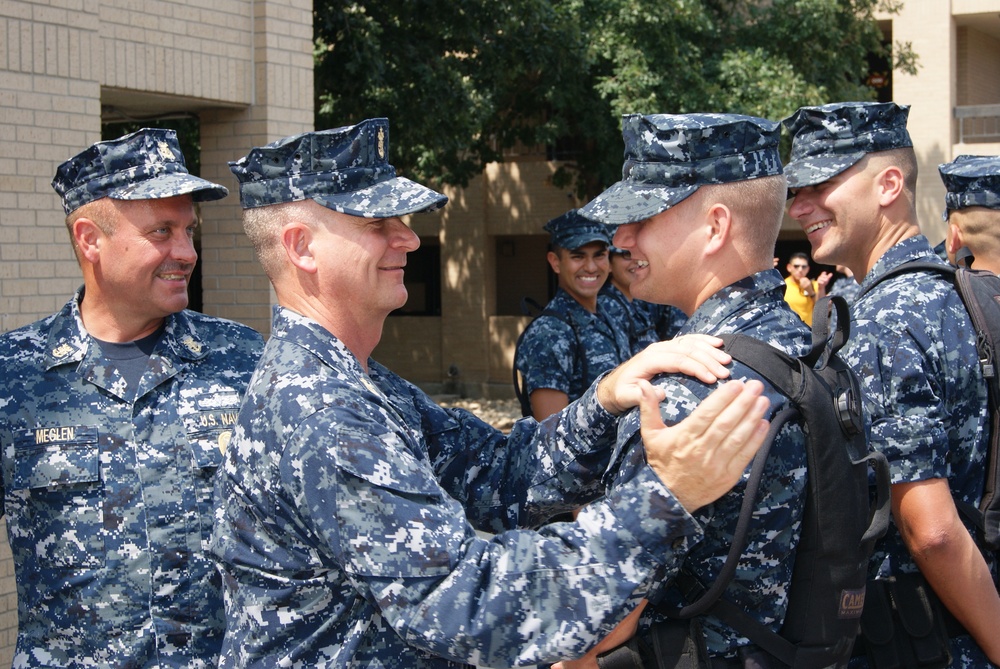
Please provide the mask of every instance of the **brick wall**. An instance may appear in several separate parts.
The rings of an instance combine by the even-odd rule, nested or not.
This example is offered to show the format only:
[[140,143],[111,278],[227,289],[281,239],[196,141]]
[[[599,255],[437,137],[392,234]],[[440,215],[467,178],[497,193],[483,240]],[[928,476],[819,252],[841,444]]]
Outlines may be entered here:
[[98,53],[96,5],[72,10],[73,2],[44,4],[8,0],[0,13],[0,113],[5,121],[0,126],[0,330],[7,331],[57,310],[80,281],[69,244],[59,201],[49,184],[57,164],[76,151],[99,138],[100,118],[99,85],[96,76]]
[[[563,189],[554,188],[550,183],[557,164],[529,157],[517,162],[492,164],[465,189],[445,189],[451,201],[441,213],[410,217],[409,224],[422,236],[438,235],[441,245],[442,315],[440,319],[389,317],[374,357],[404,377],[434,392],[448,379],[448,370],[453,364],[460,372],[459,381],[467,394],[502,397],[513,396],[509,362],[513,360],[513,346],[524,319],[494,316],[497,285],[494,236],[499,235],[534,235],[548,237],[541,227],[549,220],[580,204]],[[524,263],[546,263],[543,252],[537,257],[523,258]]]
[[205,212],[203,219],[202,252],[204,308],[206,312],[245,323],[266,334],[270,327],[270,315],[273,298],[270,286],[242,231],[237,181],[228,168],[228,162],[246,155],[250,148],[313,129],[312,0],[283,0],[253,3],[253,106],[237,110],[215,109],[202,113],[202,176],[230,187],[231,196]]
[[933,245],[944,239],[946,230],[941,218],[945,190],[937,171],[937,166],[953,158],[953,140],[955,93],[953,84],[955,49],[955,30],[948,3],[942,3],[937,0],[907,0],[903,12],[893,19],[893,39],[902,42],[911,42],[920,59],[920,68],[916,75],[894,74],[893,93],[895,102],[911,105],[908,123],[908,129],[913,140],[919,167],[916,202],[918,218],[922,231]]

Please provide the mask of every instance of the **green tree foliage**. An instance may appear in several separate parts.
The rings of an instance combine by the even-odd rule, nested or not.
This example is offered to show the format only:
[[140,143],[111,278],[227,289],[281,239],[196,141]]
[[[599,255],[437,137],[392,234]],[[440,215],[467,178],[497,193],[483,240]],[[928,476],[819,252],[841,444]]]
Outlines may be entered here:
[[[620,177],[621,154],[620,119],[622,113],[729,111],[779,119],[801,105],[873,97],[874,91],[865,85],[871,56],[887,56],[874,13],[894,0],[367,0],[315,0],[317,128],[334,127],[381,115],[391,119],[393,161],[402,172],[420,181],[464,185],[487,165],[522,147],[550,146],[568,167],[557,178],[562,186],[573,181],[582,197],[591,196]],[[908,45],[893,46],[895,65],[912,72],[917,59]]]

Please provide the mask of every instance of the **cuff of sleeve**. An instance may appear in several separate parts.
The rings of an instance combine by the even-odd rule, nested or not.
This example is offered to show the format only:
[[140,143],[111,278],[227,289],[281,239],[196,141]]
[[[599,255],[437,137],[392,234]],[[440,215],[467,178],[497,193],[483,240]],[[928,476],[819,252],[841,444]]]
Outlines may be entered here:
[[584,393],[577,401],[571,404],[572,412],[569,418],[573,425],[583,429],[592,434],[616,434],[618,418],[607,411],[597,398],[597,385],[606,373],[600,376]]
[[658,563],[665,564],[673,561],[676,556],[686,554],[688,547],[700,541],[704,535],[702,527],[681,505],[648,465],[639,468],[634,477],[607,492],[606,501],[611,510],[625,528],[633,535],[640,546],[654,557]]

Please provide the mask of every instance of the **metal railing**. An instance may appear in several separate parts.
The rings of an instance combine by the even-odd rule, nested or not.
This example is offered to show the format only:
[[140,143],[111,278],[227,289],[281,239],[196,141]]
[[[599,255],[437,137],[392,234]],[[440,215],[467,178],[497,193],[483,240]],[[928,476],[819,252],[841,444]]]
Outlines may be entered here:
[[959,143],[994,142],[1000,141],[1000,104],[991,104],[989,105],[975,105],[954,107],[954,116],[958,121]]

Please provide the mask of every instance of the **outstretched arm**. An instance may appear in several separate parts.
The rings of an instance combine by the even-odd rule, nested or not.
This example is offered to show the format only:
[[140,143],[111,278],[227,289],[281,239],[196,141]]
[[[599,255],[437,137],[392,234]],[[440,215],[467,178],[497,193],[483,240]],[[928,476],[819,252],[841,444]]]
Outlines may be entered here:
[[531,410],[531,415],[539,422],[545,419],[563,409],[569,404],[569,396],[564,392],[550,388],[538,388],[531,392],[529,399]]

